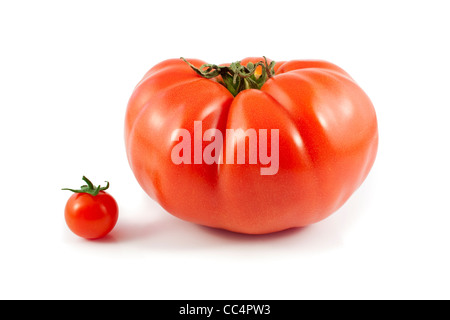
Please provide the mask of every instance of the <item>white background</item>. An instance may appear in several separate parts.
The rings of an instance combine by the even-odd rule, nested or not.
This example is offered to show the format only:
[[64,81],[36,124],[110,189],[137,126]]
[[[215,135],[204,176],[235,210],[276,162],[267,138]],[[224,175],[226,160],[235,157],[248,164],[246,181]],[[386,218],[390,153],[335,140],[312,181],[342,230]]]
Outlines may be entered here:
[[[450,169],[450,82],[449,11],[446,1],[166,1],[0,1],[0,180],[0,298],[9,299],[448,299],[450,280]],[[372,99],[378,116],[380,137],[379,152],[374,167],[364,184],[340,210],[327,219],[310,227],[263,236],[247,236],[196,226],[171,216],[145,195],[137,183],[127,163],[123,139],[123,127],[126,105],[134,87],[146,71],[156,63],[169,58],[194,57],[213,63],[231,62],[245,57],[263,55],[276,60],[305,59],[323,59],[333,62],[349,72]],[[86,241],[71,234],[64,222],[64,205],[70,194],[59,188],[80,186],[82,174],[99,184],[109,179],[112,193],[120,205],[120,219],[112,233],[101,241]]]

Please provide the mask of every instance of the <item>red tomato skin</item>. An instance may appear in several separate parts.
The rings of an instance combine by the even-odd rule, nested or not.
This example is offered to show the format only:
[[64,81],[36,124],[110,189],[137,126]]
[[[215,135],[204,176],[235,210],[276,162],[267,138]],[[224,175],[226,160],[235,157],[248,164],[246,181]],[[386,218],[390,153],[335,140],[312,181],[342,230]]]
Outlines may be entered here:
[[107,235],[115,226],[118,220],[118,205],[114,198],[106,192],[100,191],[97,196],[93,196],[87,193],[74,193],[69,199],[66,204],[65,211],[65,220],[70,230],[77,235],[86,239],[98,239]]
[[[125,138],[128,161],[141,187],[168,212],[182,219],[203,225],[247,234],[264,234],[307,225],[321,221],[341,207],[366,178],[374,162],[378,146],[378,130],[375,110],[369,98],[350,76],[338,66],[325,61],[299,60],[275,63],[275,75],[267,81],[260,90],[251,89],[242,91],[235,97],[218,82],[200,77],[184,61],[173,59],[162,62],[150,70],[136,87],[129,101],[125,123]],[[194,138],[194,121],[202,121],[203,134],[207,129],[217,128],[225,135],[225,129],[279,129],[279,169],[277,174],[264,176],[260,174],[261,166],[248,164],[174,164],[171,159],[171,150],[178,142],[170,141],[173,131],[180,128],[187,129]],[[188,60],[197,67],[205,63],[199,60]],[[263,60],[261,58],[245,58],[243,62]],[[204,141],[203,148],[210,143]],[[250,151],[246,144],[246,155]]]

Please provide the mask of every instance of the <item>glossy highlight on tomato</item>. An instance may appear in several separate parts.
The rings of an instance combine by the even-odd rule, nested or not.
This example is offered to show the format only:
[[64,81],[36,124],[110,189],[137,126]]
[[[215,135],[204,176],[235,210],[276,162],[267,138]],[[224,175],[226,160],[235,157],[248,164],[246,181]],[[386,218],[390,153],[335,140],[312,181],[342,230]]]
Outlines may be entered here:
[[[145,192],[170,213],[184,220],[203,225],[247,234],[264,234],[307,225],[323,220],[342,206],[367,177],[376,157],[378,142],[378,131],[376,114],[370,99],[349,74],[330,62],[314,60],[296,60],[276,63],[262,57],[244,59],[234,64],[212,65],[196,59],[172,59],[161,62],[148,71],[136,87],[129,101],[125,121],[125,139],[127,155],[132,171]],[[279,169],[275,175],[260,175],[261,164],[229,164],[225,163],[175,164],[171,159],[171,151],[178,142],[172,139],[173,133],[180,128],[187,129],[193,137],[195,121],[202,123],[202,134],[211,127],[224,132],[228,129],[279,130]],[[202,148],[207,147],[210,142],[202,141]],[[237,81],[231,81],[235,73]],[[247,142],[245,154],[249,154]]]

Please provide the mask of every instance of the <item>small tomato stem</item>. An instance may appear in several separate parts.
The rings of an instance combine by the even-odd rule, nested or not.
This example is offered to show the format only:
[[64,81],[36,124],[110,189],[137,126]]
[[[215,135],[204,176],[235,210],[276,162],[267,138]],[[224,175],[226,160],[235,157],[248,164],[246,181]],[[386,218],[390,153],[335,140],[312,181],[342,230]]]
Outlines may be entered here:
[[87,179],[84,175],[82,179],[87,185],[80,186],[80,189],[74,189],[64,188],[60,190],[65,190],[70,191],[76,193],[85,193],[93,195],[91,196],[97,196],[101,190],[102,191],[103,191],[108,189],[110,185],[108,181],[104,181],[108,184],[105,187],[101,187],[101,185],[94,187],[93,183],[88,179]]

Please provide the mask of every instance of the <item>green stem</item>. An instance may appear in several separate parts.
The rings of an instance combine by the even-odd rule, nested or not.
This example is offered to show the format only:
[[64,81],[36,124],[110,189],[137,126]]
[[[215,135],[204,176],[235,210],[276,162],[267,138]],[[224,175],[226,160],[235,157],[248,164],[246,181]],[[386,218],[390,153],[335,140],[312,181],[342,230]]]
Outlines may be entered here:
[[61,190],[66,190],[71,191],[75,193],[85,193],[93,195],[91,196],[97,196],[101,190],[102,191],[103,191],[108,189],[110,185],[108,181],[104,181],[108,184],[104,187],[99,186],[95,187],[94,187],[93,183],[88,179],[84,176],[83,176],[82,180],[86,182],[87,185],[80,186],[82,187],[78,190],[74,189],[64,188]]
[[[222,80],[218,81],[223,85],[235,96],[241,91],[249,89],[261,89],[265,82],[275,74],[274,70],[275,62],[273,61],[269,64],[265,56],[263,61],[259,61],[255,63],[250,62],[245,66],[241,65],[240,61],[235,62],[227,66],[220,66],[213,64],[205,64],[198,68],[193,65],[183,58],[180,58],[184,61],[198,74],[204,78],[209,79],[221,76]],[[255,75],[256,70],[260,65],[262,69],[262,72],[260,76]]]

